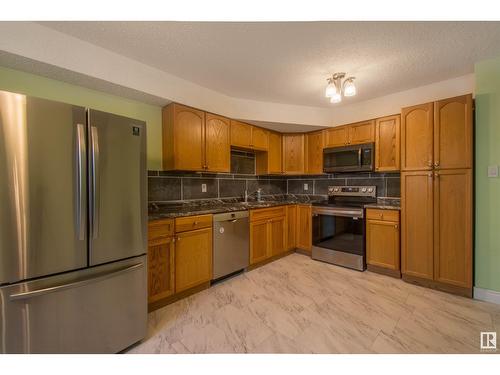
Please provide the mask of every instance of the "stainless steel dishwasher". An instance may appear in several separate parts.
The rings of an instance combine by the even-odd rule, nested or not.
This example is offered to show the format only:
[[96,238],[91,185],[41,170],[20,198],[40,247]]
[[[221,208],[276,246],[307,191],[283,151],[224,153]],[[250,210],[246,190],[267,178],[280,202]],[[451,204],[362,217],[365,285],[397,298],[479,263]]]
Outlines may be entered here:
[[223,277],[244,269],[249,266],[249,226],[248,211],[238,211],[213,215],[213,280],[219,279]]

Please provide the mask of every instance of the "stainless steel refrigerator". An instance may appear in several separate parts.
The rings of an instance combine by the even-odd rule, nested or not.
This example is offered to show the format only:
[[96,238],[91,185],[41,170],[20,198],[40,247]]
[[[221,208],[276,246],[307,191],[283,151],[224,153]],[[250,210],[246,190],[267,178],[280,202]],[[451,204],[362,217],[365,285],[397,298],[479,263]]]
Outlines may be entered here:
[[147,214],[146,126],[144,122],[63,103],[0,91],[0,353],[112,353],[120,351],[145,337],[147,322],[147,278],[146,274]]

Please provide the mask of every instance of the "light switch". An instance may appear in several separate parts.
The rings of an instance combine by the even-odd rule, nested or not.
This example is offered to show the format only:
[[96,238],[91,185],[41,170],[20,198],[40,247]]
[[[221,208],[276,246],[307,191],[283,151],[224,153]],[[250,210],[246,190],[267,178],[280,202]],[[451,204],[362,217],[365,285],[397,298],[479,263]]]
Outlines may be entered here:
[[308,184],[306,183],[304,183],[304,190],[307,191],[308,191]]
[[497,178],[499,174],[499,169],[498,165],[494,165],[492,166],[488,166],[488,177],[491,178]]
[[207,186],[204,182],[202,185],[201,183],[201,189],[203,193],[206,193],[207,191]]

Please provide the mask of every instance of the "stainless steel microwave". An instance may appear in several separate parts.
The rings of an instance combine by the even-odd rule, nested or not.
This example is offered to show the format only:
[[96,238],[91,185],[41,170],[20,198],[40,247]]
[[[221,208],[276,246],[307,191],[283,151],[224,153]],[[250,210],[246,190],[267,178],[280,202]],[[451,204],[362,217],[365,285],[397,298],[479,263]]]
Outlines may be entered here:
[[329,148],[323,149],[323,169],[325,173],[342,172],[373,171],[374,167],[374,143],[366,143],[366,144]]

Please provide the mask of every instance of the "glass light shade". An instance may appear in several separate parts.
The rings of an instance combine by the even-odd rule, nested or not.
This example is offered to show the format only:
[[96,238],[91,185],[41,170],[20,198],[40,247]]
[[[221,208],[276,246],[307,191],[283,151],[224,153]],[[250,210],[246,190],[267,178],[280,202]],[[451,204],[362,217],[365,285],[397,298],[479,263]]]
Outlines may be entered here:
[[344,91],[344,96],[348,97],[356,95],[356,88],[354,84],[353,80],[348,80],[345,82]]
[[331,97],[337,93],[337,91],[336,87],[333,82],[332,82],[328,84],[325,91],[325,97],[331,98]]
[[335,93],[332,97],[331,95],[330,102],[333,103],[338,103],[342,101],[342,95],[340,93],[336,92]]

